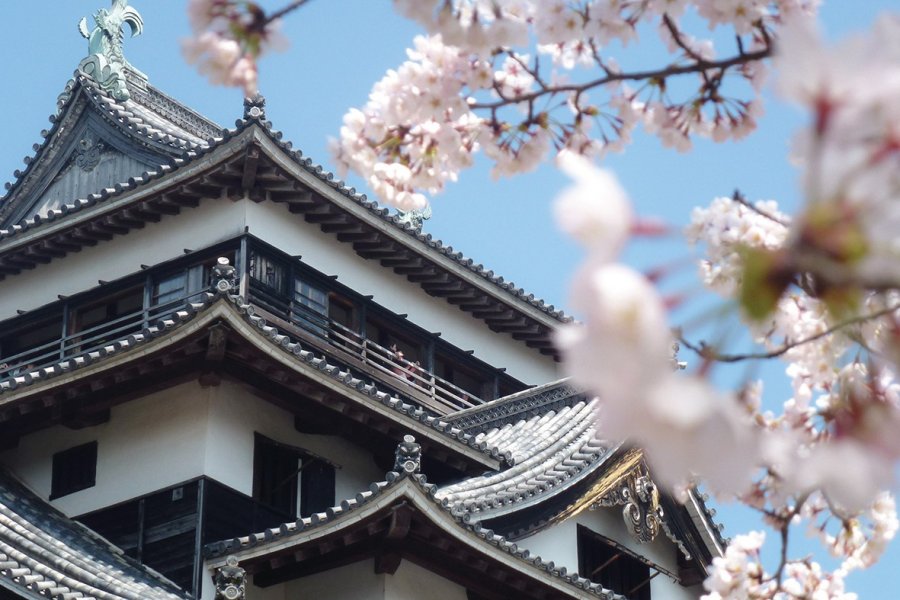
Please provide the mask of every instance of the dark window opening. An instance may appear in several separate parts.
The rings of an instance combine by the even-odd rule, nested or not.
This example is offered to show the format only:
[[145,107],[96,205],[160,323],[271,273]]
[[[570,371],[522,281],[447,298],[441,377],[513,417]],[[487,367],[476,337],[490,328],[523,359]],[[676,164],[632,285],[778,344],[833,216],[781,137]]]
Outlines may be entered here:
[[580,575],[608,589],[623,595],[632,600],[651,600],[651,575],[649,566],[622,548],[615,545],[608,539],[579,524],[577,531],[579,570]]
[[307,517],[315,513],[322,512],[335,505],[335,468],[319,459],[312,457],[302,458],[300,494],[300,517]]
[[464,366],[458,361],[449,356],[436,353],[434,361],[434,374],[451,383],[465,392],[478,398],[491,398],[493,394],[492,383],[489,378],[471,369]]
[[320,336],[327,336],[328,330],[329,303],[327,293],[303,280],[299,279],[294,279],[293,301],[291,315],[292,320],[299,326]]
[[[151,319],[159,318],[169,314],[183,307],[186,302],[200,298],[201,293],[210,288],[210,272],[219,257],[209,258],[176,271],[154,276],[150,293],[149,303],[151,308],[149,315]],[[227,252],[218,256],[225,256],[232,262],[234,258],[233,253]]]
[[333,292],[328,295],[328,312],[331,319],[342,326],[356,332],[357,325],[355,317],[354,304],[348,299]]
[[328,296],[328,311],[331,322],[330,339],[337,345],[353,353],[361,352],[362,337],[359,332],[359,324],[358,315],[355,306],[351,300],[332,291]]
[[276,442],[256,433],[254,460],[254,499],[290,518],[298,516],[307,516],[333,506],[335,501],[335,467],[322,459],[311,455],[304,450]]
[[97,450],[98,445],[95,441],[53,454],[52,461],[52,474],[50,500],[74,493],[94,486],[96,482]]
[[143,288],[137,287],[106,298],[88,305],[76,308],[73,313],[70,328],[71,334],[84,333],[73,341],[72,351],[82,351],[123,337],[142,328]]
[[19,375],[33,365],[45,363],[50,359],[55,359],[59,357],[60,347],[59,341],[63,333],[63,321],[61,313],[51,317],[38,320],[31,320],[4,336],[0,340],[0,378]]
[[288,270],[285,265],[269,256],[253,251],[250,256],[249,261],[249,273],[251,278],[269,288],[275,293],[283,295],[287,293]]

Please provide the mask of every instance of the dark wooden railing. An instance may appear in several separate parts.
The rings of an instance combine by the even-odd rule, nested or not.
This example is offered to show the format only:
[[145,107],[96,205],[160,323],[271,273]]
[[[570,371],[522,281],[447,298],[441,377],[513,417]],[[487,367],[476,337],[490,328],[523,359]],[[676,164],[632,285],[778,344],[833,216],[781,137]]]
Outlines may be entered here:
[[[0,358],[0,380],[25,374],[28,371],[45,367],[65,359],[90,353],[133,334],[141,333],[146,328],[185,308],[187,303],[198,296],[198,292],[192,292],[174,299],[129,313],[78,331],[65,334],[51,341],[27,349],[13,355]],[[60,329],[64,328],[60,322]]]
[[[445,414],[483,403],[482,399],[427,370],[419,364],[405,359],[399,353],[384,347],[331,319],[299,303],[289,302],[259,286],[250,285],[249,300],[259,313],[290,336],[298,338],[349,367],[384,384],[426,408],[439,414]],[[66,359],[88,354],[134,334],[138,334],[172,314],[185,308],[186,304],[203,292],[193,291],[167,301],[125,314],[84,329],[62,335],[55,339],[0,359],[0,380],[21,375]]]
[[321,350],[337,357],[344,363],[376,378],[402,394],[410,397],[427,408],[441,414],[457,411],[483,403],[482,399],[427,370],[418,363],[407,360],[397,352],[380,345],[343,325],[299,303],[288,303],[263,288],[251,284],[249,290],[249,301],[256,308],[258,313],[287,334],[307,341]]

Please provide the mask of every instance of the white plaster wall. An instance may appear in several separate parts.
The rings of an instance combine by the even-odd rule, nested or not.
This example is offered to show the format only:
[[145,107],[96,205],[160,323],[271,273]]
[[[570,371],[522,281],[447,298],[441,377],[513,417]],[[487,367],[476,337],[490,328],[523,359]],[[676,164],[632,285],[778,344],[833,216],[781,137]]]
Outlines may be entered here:
[[185,208],[179,215],[163,217],[159,223],[150,223],[144,228],[82,250],[0,281],[0,320],[15,316],[17,310],[31,310],[57,300],[58,295],[71,295],[96,287],[99,279],[112,280],[138,272],[142,263],[152,265],[181,256],[185,248],[197,250],[238,235],[248,226],[251,233],[292,255],[302,254],[303,261],[325,274],[338,276],[341,282],[362,294],[372,294],[376,302],[395,312],[408,314],[410,321],[429,331],[439,331],[448,342],[466,350],[474,350],[477,357],[496,367],[505,367],[510,375],[530,384],[541,384],[559,377],[555,362],[504,334],[493,333],[485,324],[441,299],[431,297],[418,286],[374,261],[368,261],[357,255],[349,244],[344,244],[290,212],[285,205],[268,202],[257,203],[247,200],[205,199],[196,209]]
[[247,224],[251,233],[290,254],[302,256],[303,262],[328,275],[337,275],[340,282],[362,294],[372,294],[374,301],[397,313],[407,314],[410,321],[429,331],[441,333],[443,339],[465,350],[475,350],[475,356],[496,367],[505,367],[510,375],[530,384],[539,384],[554,380],[560,376],[553,361],[509,336],[491,331],[487,325],[443,300],[428,295],[417,285],[372,260],[366,260],[355,253],[350,244],[339,243],[334,236],[322,232],[319,228],[290,213],[285,204],[263,203],[248,203]]
[[[284,583],[284,600],[385,600],[386,575],[374,574],[374,560],[365,560],[345,566]],[[247,600],[270,600],[269,596],[252,596],[248,591]]]
[[385,600],[420,600],[427,595],[428,600],[467,600],[466,589],[407,560],[403,560],[394,575],[385,576]]
[[[638,544],[628,533],[619,508],[609,508],[593,511],[585,511],[557,525],[516,542],[521,546],[540,556],[545,560],[553,560],[557,565],[564,566],[571,572],[578,572],[577,537],[577,525],[581,524],[598,533],[614,540],[636,553],[645,557],[671,572],[677,573],[677,547],[661,532],[654,542],[647,544]],[[702,593],[700,587],[685,588],[665,575],[661,574],[651,581],[651,596],[656,600],[685,600],[698,598]]]
[[333,461],[341,467],[336,472],[336,502],[351,497],[364,490],[374,481],[383,480],[385,474],[379,470],[368,452],[344,439],[333,436],[305,434],[295,430],[293,415],[256,396],[252,390],[238,383],[225,380],[216,389],[211,410],[204,471],[211,477],[247,495],[252,494],[252,483],[254,432],[258,432],[274,440],[306,449]]
[[52,454],[95,439],[98,443],[98,460],[95,486],[54,500],[52,504],[67,515],[78,515],[120,502],[202,475],[206,425],[208,417],[208,391],[190,382],[113,408],[110,421],[98,426],[77,430],[56,426],[24,437],[16,448],[0,454],[0,463],[6,465],[40,496],[46,499],[51,492]]
[[336,473],[336,498],[338,502],[368,488],[369,484],[384,477],[367,451],[341,438],[298,433],[295,429],[292,415],[255,395],[239,384],[224,380],[220,386],[203,388],[195,382],[182,384],[115,407],[108,423],[79,430],[56,426],[22,438],[18,447],[0,454],[0,463],[10,468],[42,498],[50,495],[53,453],[95,440],[99,443],[96,486],[54,500],[52,504],[68,515],[79,515],[159,490],[202,475],[211,477],[247,495],[252,495],[254,431],[273,439],[307,449],[340,465]]
[[112,280],[140,271],[140,264],[151,265],[182,256],[184,249],[201,249],[240,234],[244,227],[244,203],[221,199],[203,201],[197,208],[184,208],[179,215],[165,216],[157,223],[148,223],[143,229],[133,230],[125,236],[116,236],[111,240],[52,261],[48,264],[5,278],[0,284],[0,320],[15,316],[17,310],[30,310],[58,300],[57,295],[71,295],[97,287],[99,279]]

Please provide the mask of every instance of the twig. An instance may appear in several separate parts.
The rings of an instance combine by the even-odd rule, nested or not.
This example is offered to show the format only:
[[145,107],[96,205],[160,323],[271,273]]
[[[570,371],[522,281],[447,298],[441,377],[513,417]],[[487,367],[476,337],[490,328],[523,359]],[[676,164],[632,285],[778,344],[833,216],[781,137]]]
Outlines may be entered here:
[[747,200],[739,190],[735,190],[732,196],[732,200],[744,206],[750,210],[771,221],[781,225],[787,228],[790,224],[785,222],[772,214],[759,208]]
[[735,354],[721,354],[715,351],[712,347],[701,341],[700,344],[695,344],[686,339],[681,332],[676,332],[679,342],[702,358],[724,363],[733,363],[748,360],[762,360],[780,357],[792,349],[807,343],[812,342],[832,334],[846,327],[868,321],[900,310],[900,303],[872,313],[851,318],[841,322],[818,333],[794,342],[789,342],[774,350],[766,352]]
[[700,60],[695,63],[680,66],[672,64],[661,69],[626,73],[612,73],[600,78],[581,84],[573,84],[550,87],[512,98],[503,98],[499,101],[475,103],[469,106],[473,109],[492,109],[523,102],[533,101],[544,95],[571,92],[581,92],[617,81],[639,81],[655,79],[664,79],[671,76],[694,73],[714,69],[725,70],[733,66],[764,59],[770,56],[772,51],[772,47],[767,47],[760,50],[717,61]]
[[312,0],[295,0],[282,8],[267,16],[266,20],[266,24],[270,23],[285,16],[290,13],[311,1]]

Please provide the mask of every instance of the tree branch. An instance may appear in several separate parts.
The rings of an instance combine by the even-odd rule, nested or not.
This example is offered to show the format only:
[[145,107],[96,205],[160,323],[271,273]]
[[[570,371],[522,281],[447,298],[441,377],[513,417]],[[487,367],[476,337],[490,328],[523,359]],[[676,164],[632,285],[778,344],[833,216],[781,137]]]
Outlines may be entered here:
[[790,224],[759,208],[747,200],[739,190],[735,190],[732,196],[732,200],[744,206],[753,212],[771,221],[781,225],[787,228]]
[[680,332],[675,332],[679,342],[702,358],[723,363],[734,363],[749,360],[762,360],[780,357],[792,349],[828,336],[846,327],[862,323],[900,310],[900,303],[866,315],[862,315],[845,320],[821,332],[794,342],[788,342],[775,350],[764,352],[737,354],[720,354],[711,346],[702,341],[698,344],[694,344],[685,338]]
[[311,1],[312,0],[295,0],[282,8],[267,16],[266,20],[266,24],[270,23],[283,17]]
[[597,79],[581,84],[571,84],[545,88],[534,92],[513,98],[506,98],[493,102],[478,102],[471,105],[471,109],[494,109],[517,103],[534,101],[545,95],[569,92],[583,92],[615,81],[639,81],[655,79],[664,79],[671,76],[696,73],[712,69],[718,69],[725,70],[734,66],[768,58],[773,49],[769,46],[758,51],[742,54],[726,59],[715,61],[700,60],[688,65],[678,65],[672,64],[660,69],[625,73],[613,73]]

